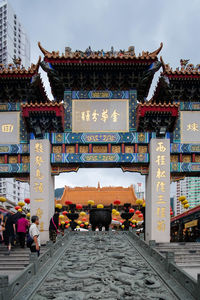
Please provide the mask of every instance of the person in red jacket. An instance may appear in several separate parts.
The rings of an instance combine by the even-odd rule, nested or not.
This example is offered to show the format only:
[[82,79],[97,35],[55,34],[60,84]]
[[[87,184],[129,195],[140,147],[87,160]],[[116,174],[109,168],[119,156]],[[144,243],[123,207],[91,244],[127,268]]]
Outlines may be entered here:
[[27,228],[28,228],[29,224],[28,220],[24,217],[26,217],[25,214],[22,214],[20,219],[18,219],[17,224],[17,232],[19,236],[19,241],[21,248],[24,248],[25,244],[25,240]]

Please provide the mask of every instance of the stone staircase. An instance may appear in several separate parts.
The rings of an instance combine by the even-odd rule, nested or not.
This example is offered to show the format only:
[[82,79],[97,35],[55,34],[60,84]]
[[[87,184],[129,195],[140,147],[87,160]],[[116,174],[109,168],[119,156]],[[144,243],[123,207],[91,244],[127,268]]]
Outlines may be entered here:
[[[7,247],[1,244],[0,247],[0,275],[8,275],[9,277],[9,281],[15,278],[29,263],[29,259],[30,249],[25,247],[24,249],[23,249],[19,247],[12,247],[10,254],[11,255],[6,255],[7,251]],[[45,247],[42,247],[41,252],[42,253],[45,251]]]
[[156,244],[156,250],[158,251],[165,256],[166,252],[174,252],[174,259],[175,263],[190,275],[196,279],[197,279],[197,274],[200,273],[200,243],[191,243],[187,242],[189,243],[174,243]]

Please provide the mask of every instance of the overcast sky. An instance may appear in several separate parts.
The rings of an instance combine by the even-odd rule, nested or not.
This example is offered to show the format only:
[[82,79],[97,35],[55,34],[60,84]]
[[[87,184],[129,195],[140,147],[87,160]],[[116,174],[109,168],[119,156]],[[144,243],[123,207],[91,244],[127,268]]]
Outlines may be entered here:
[[[76,49],[85,50],[89,45],[95,50],[110,50],[112,45],[116,50],[121,49],[126,49],[131,45],[135,46],[135,51],[138,55],[142,50],[149,51],[153,51],[159,47],[161,41],[165,44],[161,52],[165,63],[169,63],[174,68],[179,66],[180,59],[190,59],[190,62],[196,65],[200,63],[199,57],[200,41],[199,29],[200,27],[200,0],[150,0],[58,0],[9,0],[12,6],[19,17],[29,36],[31,43],[31,60],[34,64],[41,53],[36,43],[40,41],[43,47],[50,51],[54,50],[64,52],[65,46],[70,46],[74,52]],[[118,169],[83,169],[76,174],[63,174],[56,178],[56,186],[59,187],[66,185],[92,185],[96,186],[98,181],[103,185],[121,185],[125,186],[139,182],[144,182],[144,176],[132,173],[123,173]],[[49,97],[51,97],[50,90],[46,77],[43,75],[45,86],[48,92]],[[157,75],[151,88],[149,97],[151,96],[157,77]]]

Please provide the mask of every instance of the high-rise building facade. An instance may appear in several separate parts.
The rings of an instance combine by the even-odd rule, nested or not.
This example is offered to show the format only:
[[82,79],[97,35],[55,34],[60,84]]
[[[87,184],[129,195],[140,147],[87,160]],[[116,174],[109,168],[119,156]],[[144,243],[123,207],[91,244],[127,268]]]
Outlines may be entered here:
[[7,66],[9,63],[13,63],[13,58],[16,59],[21,58],[21,65],[26,68],[30,66],[30,42],[28,37],[18,17],[7,0],[0,0],[0,62]]
[[17,181],[13,178],[0,178],[0,195],[13,202],[16,204],[20,201],[24,201],[25,198],[30,198],[30,193],[29,184],[25,182],[21,182]]
[[200,204],[200,178],[196,177],[187,177],[183,180],[181,180],[177,182],[176,191],[176,215],[186,211],[186,210],[183,205],[182,205],[178,199],[179,197],[184,195],[187,199],[189,204],[189,208],[192,208]]

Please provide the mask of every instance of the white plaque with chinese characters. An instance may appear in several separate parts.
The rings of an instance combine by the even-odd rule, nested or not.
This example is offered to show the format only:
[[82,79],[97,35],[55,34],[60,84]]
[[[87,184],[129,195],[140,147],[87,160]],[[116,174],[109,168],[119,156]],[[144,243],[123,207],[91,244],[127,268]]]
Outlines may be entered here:
[[129,99],[101,99],[97,100],[86,99],[82,100],[72,100],[72,132],[129,132]]
[[18,112],[0,112],[0,144],[19,144],[20,140],[20,113]]
[[145,234],[147,243],[150,240],[154,240],[158,243],[165,243],[170,242],[170,139],[151,139],[150,144],[150,158],[149,173],[147,177],[146,184],[146,222],[145,226],[146,230]]
[[180,113],[180,118],[181,124],[180,122],[181,128],[181,143],[192,143],[199,144],[200,142],[200,111],[183,111],[181,112]]

